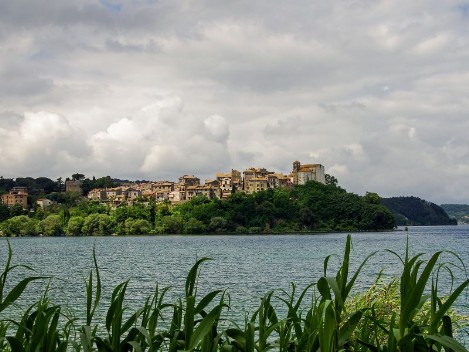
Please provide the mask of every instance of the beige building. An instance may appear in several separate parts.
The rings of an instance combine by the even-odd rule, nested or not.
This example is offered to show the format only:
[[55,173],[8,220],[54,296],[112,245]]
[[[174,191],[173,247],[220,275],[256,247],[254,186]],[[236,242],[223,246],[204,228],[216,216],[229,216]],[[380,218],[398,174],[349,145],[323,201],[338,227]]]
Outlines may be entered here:
[[45,198],[41,198],[36,201],[36,202],[42,210],[44,210],[51,205],[57,203],[55,202]]
[[[250,180],[255,179],[263,179],[265,178],[267,183],[267,176],[275,173],[272,171],[268,171],[264,168],[253,168],[253,167],[248,169],[243,172],[243,190],[248,193],[249,183]],[[261,182],[263,181],[258,181]]]
[[177,186],[180,191],[185,191],[188,186],[199,186],[200,184],[200,179],[192,175],[185,175],[179,178],[179,182]]
[[88,193],[87,197],[89,200],[100,201],[98,202],[103,202],[107,200],[107,195],[105,189],[93,189]]
[[27,202],[28,192],[26,187],[13,187],[8,194],[1,195],[1,199],[2,203],[8,206],[13,206],[17,204],[21,205],[23,209],[27,209]]
[[244,181],[244,191],[248,194],[252,194],[256,192],[263,191],[264,191],[270,188],[269,186],[267,177],[254,177]]
[[316,181],[324,184],[326,183],[325,178],[325,170],[323,165],[319,164],[301,164],[298,160],[293,162],[292,180],[293,184],[298,185],[303,185],[309,181]]
[[216,196],[215,195],[214,189],[210,186],[206,185],[201,185],[197,186],[189,186],[186,188],[185,195],[185,201],[189,201],[194,197],[198,195],[203,195],[207,197],[208,199],[212,199]]

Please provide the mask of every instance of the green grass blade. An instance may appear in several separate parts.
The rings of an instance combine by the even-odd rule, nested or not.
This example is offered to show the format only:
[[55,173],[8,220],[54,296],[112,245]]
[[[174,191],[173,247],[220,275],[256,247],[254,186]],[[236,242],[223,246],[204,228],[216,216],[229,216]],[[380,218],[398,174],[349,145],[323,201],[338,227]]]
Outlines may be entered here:
[[45,279],[49,279],[50,277],[43,276],[41,277],[31,277],[24,279],[17,284],[8,294],[5,298],[4,301],[0,303],[0,312],[2,311],[17,300],[26,288],[29,283],[36,280]]
[[207,314],[197,326],[191,337],[189,345],[189,350],[194,350],[197,346],[207,334],[211,331],[214,324],[218,320],[223,307],[223,305],[217,305],[212,311]]
[[186,296],[190,296],[194,295],[194,291],[197,279],[198,273],[198,269],[201,264],[206,261],[211,260],[211,258],[204,257],[204,258],[199,259],[193,266],[190,270],[187,276],[186,281],[185,290]]
[[213,300],[219,293],[224,292],[221,290],[218,290],[211,292],[204,297],[197,305],[195,309],[194,314],[198,314],[204,310],[208,304],[210,304]]
[[455,352],[468,352],[468,350],[462,345],[457,341],[455,339],[448,336],[427,335],[423,336],[440,344],[446,348],[451,350]]

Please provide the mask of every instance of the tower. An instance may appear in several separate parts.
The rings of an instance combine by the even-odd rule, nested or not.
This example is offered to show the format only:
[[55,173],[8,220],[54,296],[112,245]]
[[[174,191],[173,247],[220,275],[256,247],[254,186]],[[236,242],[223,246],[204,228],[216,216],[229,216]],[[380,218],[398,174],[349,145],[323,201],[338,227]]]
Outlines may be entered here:
[[299,161],[294,161],[293,164],[293,172],[298,172],[300,168],[301,165]]

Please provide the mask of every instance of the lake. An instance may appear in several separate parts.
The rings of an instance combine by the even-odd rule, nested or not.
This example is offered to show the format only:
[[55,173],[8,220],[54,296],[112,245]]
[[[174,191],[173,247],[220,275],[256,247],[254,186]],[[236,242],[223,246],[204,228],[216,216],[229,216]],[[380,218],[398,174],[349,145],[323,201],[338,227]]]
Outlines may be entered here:
[[[199,281],[200,292],[208,292],[215,289],[226,289],[230,294],[237,315],[246,311],[253,312],[253,308],[264,294],[271,290],[283,289],[288,291],[290,282],[294,282],[301,288],[319,279],[323,272],[323,263],[326,255],[333,255],[330,273],[336,275],[334,270],[343,254],[347,233],[332,233],[308,235],[242,235],[106,237],[9,238],[13,251],[13,264],[27,264],[36,269],[36,274],[52,276],[51,295],[55,301],[69,305],[74,309],[84,311],[84,279],[93,267],[92,252],[95,246],[105,296],[109,296],[113,288],[120,282],[130,279],[127,304],[135,309],[142,304],[145,297],[152,293],[157,282],[161,287],[170,286],[175,287],[170,291],[171,299],[183,292],[186,274],[198,258],[209,257],[214,259],[203,264]],[[469,266],[469,225],[440,227],[409,227],[409,231],[352,233],[353,247],[351,258],[352,272],[366,256],[376,251],[376,255],[370,258],[357,282],[356,289],[363,290],[373,282],[381,270],[388,276],[400,274],[402,266],[397,257],[384,249],[390,249],[404,257],[407,237],[412,254],[423,252],[430,254],[442,250],[456,252],[465,264]],[[25,302],[38,298],[45,285],[33,284],[24,295]],[[6,238],[0,238],[0,264],[4,264],[7,251]],[[466,277],[463,271],[453,268],[458,284]],[[448,253],[443,258],[446,262],[458,264],[456,257]],[[450,287],[449,275],[444,275],[441,286]],[[464,305],[468,302],[466,293],[458,305]],[[107,309],[107,299],[104,306],[102,310]]]

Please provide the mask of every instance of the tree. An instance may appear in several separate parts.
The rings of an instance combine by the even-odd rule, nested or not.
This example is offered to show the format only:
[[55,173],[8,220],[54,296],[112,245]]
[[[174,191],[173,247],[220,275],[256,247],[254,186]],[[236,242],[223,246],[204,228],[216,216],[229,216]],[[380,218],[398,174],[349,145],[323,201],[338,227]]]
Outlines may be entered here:
[[162,220],[163,228],[165,233],[175,234],[179,234],[183,232],[183,226],[182,217],[179,215],[171,215],[169,216],[164,216]]
[[126,220],[124,225],[125,229],[125,233],[128,235],[144,235],[149,234],[151,230],[151,226],[150,222],[144,219],[132,219],[130,218]]
[[82,232],[87,235],[111,235],[113,227],[113,222],[110,216],[106,214],[93,213],[89,215],[85,218],[83,223]]
[[329,174],[325,174],[325,179],[326,185],[338,186],[338,180],[333,176]]
[[7,220],[10,216],[10,211],[8,206],[2,203],[0,203],[0,224],[3,221]]
[[26,212],[20,204],[16,204],[9,208],[10,210],[10,217],[20,216],[21,215],[25,215]]
[[189,234],[197,234],[204,233],[206,228],[203,222],[194,218],[189,218],[184,224],[184,233]]
[[63,231],[62,224],[62,220],[60,215],[53,214],[48,216],[43,220],[41,221],[44,234],[48,236],[55,236],[59,235],[64,232]]
[[16,216],[9,219],[5,221],[1,224],[1,228],[3,232],[6,236],[31,236],[37,234],[36,227],[38,221],[34,219],[31,219],[25,215],[19,215],[21,216]]
[[308,228],[313,227],[316,223],[316,218],[313,212],[310,208],[306,207],[302,208],[301,208],[299,212],[300,222],[301,220],[302,225]]
[[365,196],[364,197],[365,201],[370,204],[381,204],[381,200],[378,194],[376,193],[370,192],[366,192]]
[[74,236],[78,236],[82,234],[82,230],[84,222],[84,218],[80,216],[71,216],[66,227],[66,233],[69,235]]
[[227,220],[225,218],[218,216],[216,217],[212,217],[209,224],[209,230],[213,232],[222,232],[226,231]]
[[72,175],[72,180],[76,181],[80,180],[84,180],[85,176],[84,174],[76,173]]

